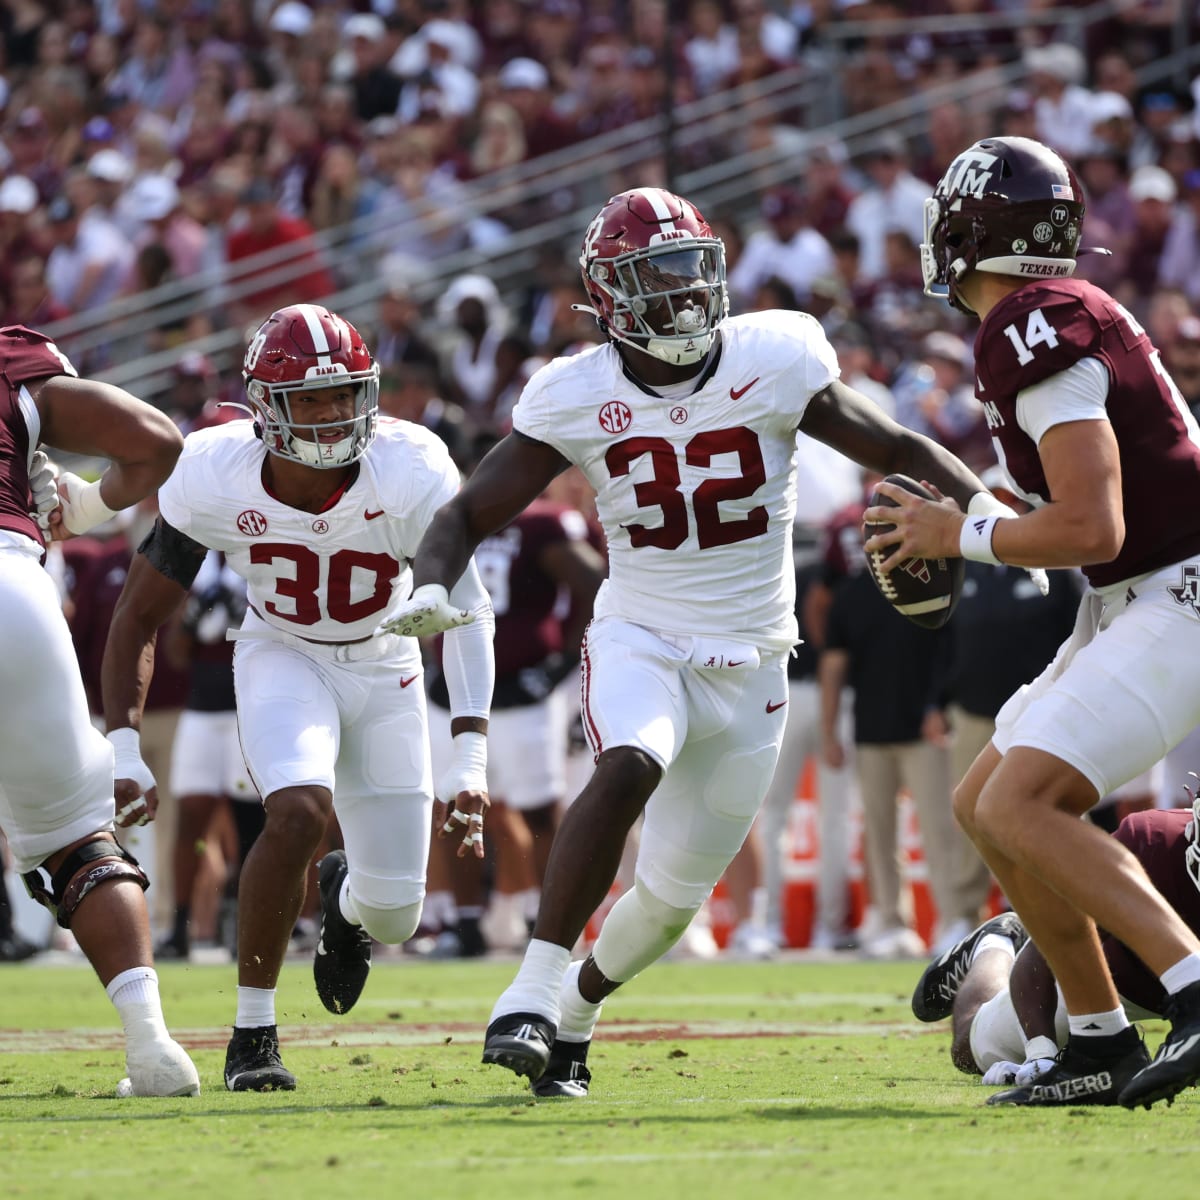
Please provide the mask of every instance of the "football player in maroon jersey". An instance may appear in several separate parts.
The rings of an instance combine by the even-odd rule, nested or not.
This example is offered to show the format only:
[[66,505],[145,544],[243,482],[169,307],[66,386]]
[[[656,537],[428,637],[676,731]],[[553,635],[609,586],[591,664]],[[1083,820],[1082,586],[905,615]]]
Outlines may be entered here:
[[[72,932],[118,1010],[125,1030],[127,1078],[118,1085],[118,1095],[197,1095],[199,1078],[187,1053],[170,1037],[164,1022],[152,956],[143,871],[114,838],[114,826],[142,822],[148,815],[142,804],[115,806],[113,767],[115,738],[107,740],[92,726],[80,671],[56,589],[42,565],[47,530],[57,539],[84,533],[153,492],[170,475],[183,440],[167,417],[117,387],[77,378],[75,369],[48,338],[22,326],[0,329],[0,612],[0,688],[4,709],[0,725],[0,823],[30,894],[54,911],[59,924]],[[40,443],[70,452],[108,457],[111,463],[96,483],[64,473],[49,490]],[[31,501],[36,501],[42,518],[30,514]]]
[[[928,502],[884,486],[903,510],[868,509],[866,520],[893,519],[894,531],[874,535],[867,548],[888,551],[885,569],[912,555],[951,555],[1028,567],[1081,567],[1088,583],[1074,631],[1043,675],[1019,691],[997,715],[995,735],[958,786],[954,809],[1050,965],[1066,1000],[1071,1035],[1057,1063],[1041,1080],[992,1096],[991,1103],[1049,1105],[1088,1101],[1133,1106],[1170,1098],[1200,1078],[1200,940],[1156,890],[1129,850],[1080,817],[1103,796],[1150,766],[1200,722],[1200,675],[1179,668],[1200,652],[1200,429],[1138,321],[1103,291],[1073,277],[1085,211],[1079,181],[1060,155],[1030,138],[989,138],[956,157],[927,204],[923,265],[928,292],[981,319],[976,341],[977,387],[999,458],[1032,510],[1012,521],[961,513],[954,501]],[[1097,925],[1128,945],[1161,979],[1172,1029],[1152,1064],[1122,1008],[1102,953]],[[951,951],[941,969],[955,968]]]

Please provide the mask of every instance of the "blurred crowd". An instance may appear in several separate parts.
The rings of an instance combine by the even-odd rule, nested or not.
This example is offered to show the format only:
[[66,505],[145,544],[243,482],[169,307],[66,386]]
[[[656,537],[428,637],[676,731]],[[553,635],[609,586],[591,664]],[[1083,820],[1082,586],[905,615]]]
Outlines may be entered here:
[[[151,351],[179,348],[168,405],[185,429],[241,395],[240,375],[186,345],[213,330],[251,328],[271,309],[375,279],[379,299],[354,317],[381,365],[381,411],[435,428],[465,468],[478,437],[503,432],[522,385],[541,363],[600,339],[594,319],[571,308],[582,299],[576,262],[581,229],[543,244],[535,267],[503,292],[484,270],[461,273],[431,300],[420,285],[431,260],[462,250],[486,250],[554,215],[603,201],[604,195],[556,195],[549,210],[518,202],[482,213],[471,190],[496,172],[577,145],[689,101],[791,70],[806,79],[831,77],[836,109],[849,117],[998,66],[1019,69],[987,108],[946,101],[854,146],[806,125],[806,113],[775,115],[740,132],[739,149],[794,147],[794,171],[748,184],[736,203],[700,207],[726,243],[731,311],[802,308],[820,319],[839,354],[844,378],[906,424],[940,440],[982,473],[995,463],[974,391],[970,324],[922,295],[923,203],[952,157],[988,133],[1037,137],[1060,150],[1076,168],[1088,197],[1084,244],[1113,252],[1082,257],[1078,273],[1106,288],[1146,326],[1188,406],[1200,412],[1200,81],[1142,83],[1138,74],[1190,39],[1195,16],[1186,0],[1124,4],[1118,15],[1084,25],[1046,0],[968,0],[897,4],[836,0],[240,0],[14,0],[0,8],[0,319],[44,329],[76,313],[101,313],[122,298],[198,277],[219,281],[182,312],[134,341],[65,349],[86,372]],[[855,523],[844,515],[862,502],[863,481],[814,454],[806,465],[798,567],[826,604],[849,567],[831,568]],[[780,941],[779,867],[758,862],[746,874],[775,892],[753,919]],[[610,177],[611,188],[671,184],[661,155]],[[856,941],[841,901],[811,932],[826,947]],[[987,878],[976,879],[941,933],[972,919],[986,899]],[[952,654],[931,682],[940,709],[959,705]],[[675,170],[721,156],[729,147],[716,136],[683,149]],[[854,630],[835,627],[848,696],[856,691]],[[900,918],[893,894],[877,935],[895,947]],[[921,713],[904,738],[946,742]],[[218,283],[249,261],[252,285],[228,292]],[[929,33],[902,22],[919,16],[958,17]],[[813,750],[833,769],[828,727]],[[818,686],[815,658],[793,682]],[[322,234],[350,227],[334,254]],[[750,922],[752,881],[736,905]],[[286,258],[302,265],[280,278],[275,265]],[[845,898],[844,863],[830,886]]]

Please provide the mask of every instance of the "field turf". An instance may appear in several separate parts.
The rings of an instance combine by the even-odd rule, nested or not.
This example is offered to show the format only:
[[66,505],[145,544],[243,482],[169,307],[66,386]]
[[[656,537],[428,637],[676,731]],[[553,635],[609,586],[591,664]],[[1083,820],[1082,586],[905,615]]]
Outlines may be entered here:
[[[0,1191],[6,1197],[184,1197],[387,1200],[461,1197],[482,1200],[556,1200],[560,1197],[761,1200],[955,1200],[996,1197],[1168,1198],[1193,1194],[1198,1162],[1200,1101],[1195,1092],[1148,1112],[1117,1109],[995,1110],[984,1107],[987,1089],[949,1065],[947,1026],[919,1026],[907,1002],[920,965],[792,962],[759,965],[670,963],[654,967],[611,1000],[592,1052],[593,1093],[586,1101],[535,1100],[517,1077],[479,1062],[482,1033],[492,1002],[513,975],[512,963],[435,964],[384,959],[376,964],[362,1001],[346,1019],[333,1019],[317,1003],[306,963],[288,964],[277,1007],[285,1062],[300,1080],[296,1093],[229,1095],[221,1083],[224,1048],[236,998],[233,967],[163,965],[160,975],[168,1022],[198,1063],[204,1092],[191,1100],[114,1099],[123,1061],[117,1018],[94,977],[81,966],[0,967]],[[1156,1046],[1163,1027],[1150,1026],[1147,1040]]]

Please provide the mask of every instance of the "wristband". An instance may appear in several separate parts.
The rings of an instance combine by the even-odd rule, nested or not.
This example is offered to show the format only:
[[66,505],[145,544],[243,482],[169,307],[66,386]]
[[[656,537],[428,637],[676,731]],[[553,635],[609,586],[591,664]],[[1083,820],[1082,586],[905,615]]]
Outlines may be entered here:
[[1059,1052],[1059,1047],[1053,1039],[1045,1036],[1038,1036],[1026,1042],[1025,1049],[1026,1061],[1030,1062],[1039,1059],[1051,1059],[1056,1058]]
[[417,602],[434,606],[449,606],[449,592],[442,584],[430,583],[415,588],[410,597],[410,602]]
[[62,508],[63,523],[68,532],[78,535],[86,533],[116,515],[116,511],[107,506],[100,495],[100,481],[85,483],[77,476],[64,472],[60,479],[66,489],[66,498]]
[[993,516],[1001,518],[1014,518],[1020,515],[990,492],[984,491],[973,494],[968,503],[967,512],[970,516]]
[[157,785],[153,774],[142,758],[140,752],[140,732],[132,727],[120,727],[109,731],[106,736],[114,750],[114,779],[132,779],[144,792]]
[[1001,518],[997,516],[967,516],[961,526],[959,544],[960,555],[966,559],[1002,566],[1002,562],[996,555],[992,548],[992,540],[994,528]]
[[486,779],[487,759],[487,738],[485,734],[473,731],[465,731],[453,736],[453,759],[455,768],[465,775],[476,771],[480,779]]

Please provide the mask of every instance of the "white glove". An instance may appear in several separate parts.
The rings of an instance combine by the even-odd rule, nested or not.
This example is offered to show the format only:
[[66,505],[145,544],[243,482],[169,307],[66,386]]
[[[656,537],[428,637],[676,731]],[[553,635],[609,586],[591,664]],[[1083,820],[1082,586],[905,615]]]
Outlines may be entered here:
[[77,535],[86,533],[115,515],[115,511],[108,507],[101,498],[99,481],[88,483],[78,476],[70,472],[64,472],[58,477],[62,504],[63,524],[69,533]]
[[1058,1051],[1057,1044],[1050,1038],[1042,1036],[1030,1040],[1026,1045],[1026,1060],[1017,1071],[1015,1082],[1020,1087],[1028,1086],[1044,1075],[1056,1064]]
[[452,607],[449,602],[447,589],[439,584],[427,584],[416,588],[411,597],[375,629],[376,635],[394,634],[412,637],[425,637],[474,622],[475,616],[471,611]]
[[[978,492],[971,497],[967,509],[969,515],[995,516],[1001,518],[1015,518],[1020,515],[989,492]],[[1023,568],[1043,596],[1049,594],[1049,580],[1045,569],[1033,567]]]
[[[130,727],[112,729],[106,736],[114,749],[114,780],[130,779],[140,788],[143,796],[157,785],[155,777],[142,758],[140,752],[140,736],[137,730]],[[139,801],[134,801],[124,807],[115,814],[119,823],[137,808]],[[150,818],[146,812],[136,823],[143,826]]]
[[1001,1086],[1011,1086],[1016,1082],[1017,1074],[1021,1064],[1008,1061],[1000,1061],[993,1064],[984,1074],[981,1081],[983,1085],[992,1087]]
[[57,488],[58,470],[56,466],[44,451],[38,450],[33,455],[29,471],[29,482],[34,508],[33,516],[44,534],[50,535],[49,514],[60,505],[61,501]]

